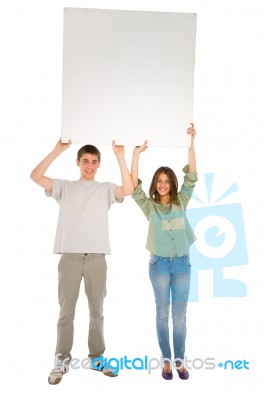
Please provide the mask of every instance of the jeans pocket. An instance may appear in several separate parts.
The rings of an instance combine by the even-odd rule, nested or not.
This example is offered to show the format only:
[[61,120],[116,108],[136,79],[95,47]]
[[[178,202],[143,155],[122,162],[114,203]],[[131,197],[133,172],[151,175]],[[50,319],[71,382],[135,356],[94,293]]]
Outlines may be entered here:
[[154,265],[158,264],[158,263],[160,259],[160,257],[152,254],[151,253],[149,262],[150,266],[154,266]]
[[185,262],[186,266],[190,269],[191,267],[190,260],[190,256],[185,256]]

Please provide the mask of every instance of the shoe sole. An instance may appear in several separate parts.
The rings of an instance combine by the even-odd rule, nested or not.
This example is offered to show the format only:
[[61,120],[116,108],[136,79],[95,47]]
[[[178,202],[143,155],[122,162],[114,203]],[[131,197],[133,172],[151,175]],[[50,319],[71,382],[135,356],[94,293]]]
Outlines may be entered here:
[[108,371],[104,372],[103,368],[101,369],[91,368],[91,370],[98,372],[100,372],[106,376],[111,377],[117,377],[118,375],[119,374],[115,374],[110,371]]
[[114,374],[111,372],[106,372],[106,373],[102,371],[101,371],[105,376],[112,377],[113,378],[118,376],[118,374]]

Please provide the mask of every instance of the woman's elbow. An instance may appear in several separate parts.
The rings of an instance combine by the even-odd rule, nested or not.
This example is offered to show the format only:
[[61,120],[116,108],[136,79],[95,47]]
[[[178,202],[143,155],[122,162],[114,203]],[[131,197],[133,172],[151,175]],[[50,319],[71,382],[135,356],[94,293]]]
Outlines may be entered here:
[[132,195],[134,191],[134,188],[130,189],[129,191],[129,189],[125,190],[124,193],[125,197],[128,196]]
[[133,194],[134,190],[134,187],[132,182],[132,185],[128,186],[129,187],[124,188],[124,194],[125,196],[129,196]]

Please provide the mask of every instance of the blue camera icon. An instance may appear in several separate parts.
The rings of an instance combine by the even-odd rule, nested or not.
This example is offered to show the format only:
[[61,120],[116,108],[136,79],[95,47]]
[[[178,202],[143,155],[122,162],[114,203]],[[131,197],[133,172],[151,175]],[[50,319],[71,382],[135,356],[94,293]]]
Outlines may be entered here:
[[241,280],[233,279],[224,279],[223,274],[223,268],[244,265],[248,264],[248,257],[243,216],[241,204],[237,203],[217,205],[209,205],[196,208],[187,209],[187,216],[191,226],[197,238],[190,249],[190,253],[192,269],[190,296],[189,301],[198,301],[198,274],[200,270],[213,269],[213,297],[244,297],[248,294],[246,286]]

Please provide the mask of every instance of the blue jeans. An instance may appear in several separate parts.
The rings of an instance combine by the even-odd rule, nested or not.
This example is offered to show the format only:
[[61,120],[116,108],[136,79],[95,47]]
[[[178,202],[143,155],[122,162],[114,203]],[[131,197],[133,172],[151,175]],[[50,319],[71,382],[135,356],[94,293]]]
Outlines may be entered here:
[[169,340],[169,325],[168,327],[169,316],[170,298],[172,303],[173,338],[174,358],[184,360],[186,333],[186,315],[188,298],[189,294],[191,266],[189,260],[189,256],[175,257],[163,257],[150,254],[149,275],[154,291],[156,307],[156,325],[159,344],[163,358],[171,360],[171,352]]

